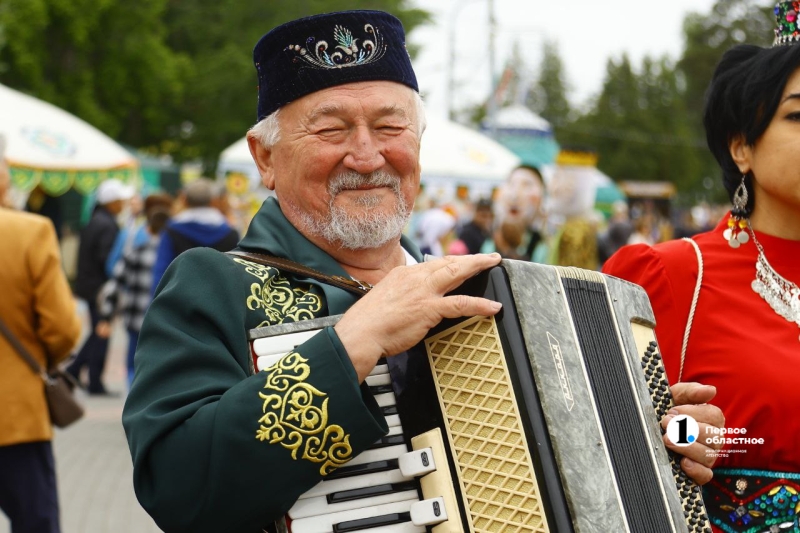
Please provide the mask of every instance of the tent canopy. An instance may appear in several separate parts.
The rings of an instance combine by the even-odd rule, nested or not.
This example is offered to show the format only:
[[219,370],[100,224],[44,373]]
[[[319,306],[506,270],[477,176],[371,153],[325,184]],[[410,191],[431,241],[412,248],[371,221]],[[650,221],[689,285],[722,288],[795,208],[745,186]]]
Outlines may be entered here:
[[26,192],[40,184],[48,194],[56,196],[62,194],[72,187],[84,195],[92,192],[100,182],[108,177],[115,177],[126,181],[135,175],[138,164],[136,158],[104,133],[84,121],[53,105],[9,88],[0,84],[0,135],[6,139],[6,158],[11,168],[12,185]]

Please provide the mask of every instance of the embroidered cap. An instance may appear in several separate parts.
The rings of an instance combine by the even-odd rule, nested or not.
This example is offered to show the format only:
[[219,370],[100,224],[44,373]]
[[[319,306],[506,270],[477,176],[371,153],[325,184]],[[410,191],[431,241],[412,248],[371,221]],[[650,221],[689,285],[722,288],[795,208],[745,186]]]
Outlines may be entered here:
[[400,21],[386,12],[360,10],[315,15],[289,22],[273,29],[261,38],[254,48],[253,54],[259,82],[258,107],[258,120],[263,119],[284,105],[313,92],[330,87],[353,82],[385,80],[404,84],[418,92],[418,85],[405,44],[405,33]]
[[775,30],[775,38],[773,46],[779,46],[790,45],[800,43],[800,29],[798,26],[798,14],[800,11],[800,1],[797,0],[781,1],[775,6],[774,10],[777,25]]

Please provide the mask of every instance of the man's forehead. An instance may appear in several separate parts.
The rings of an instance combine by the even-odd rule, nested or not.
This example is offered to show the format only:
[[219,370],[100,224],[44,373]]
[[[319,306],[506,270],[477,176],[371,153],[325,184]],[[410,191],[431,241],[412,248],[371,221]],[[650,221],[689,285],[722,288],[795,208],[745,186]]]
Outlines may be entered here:
[[359,112],[363,112],[377,116],[386,116],[390,115],[410,117],[413,104],[413,90],[397,83],[380,81],[345,84],[315,92],[287,105],[301,109],[310,120],[332,116],[350,115]]

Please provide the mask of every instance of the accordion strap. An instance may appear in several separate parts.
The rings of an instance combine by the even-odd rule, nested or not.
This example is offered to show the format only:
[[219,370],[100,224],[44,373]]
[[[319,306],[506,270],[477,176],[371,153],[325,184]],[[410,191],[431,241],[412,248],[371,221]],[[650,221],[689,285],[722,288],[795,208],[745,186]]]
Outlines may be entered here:
[[342,276],[333,276],[325,274],[314,269],[288,259],[252,252],[248,252],[235,250],[224,252],[228,255],[242,258],[265,266],[269,266],[280,270],[316,280],[339,288],[360,296],[364,295],[373,287],[370,284]]
[[680,360],[680,366],[678,378],[679,383],[682,379],[682,375],[684,367],[685,357],[689,338],[694,316],[696,311],[697,304],[703,276],[704,268],[702,254],[696,242],[692,239],[688,238],[682,240],[689,242],[693,247],[697,257],[698,263],[698,274],[695,288],[683,338]]

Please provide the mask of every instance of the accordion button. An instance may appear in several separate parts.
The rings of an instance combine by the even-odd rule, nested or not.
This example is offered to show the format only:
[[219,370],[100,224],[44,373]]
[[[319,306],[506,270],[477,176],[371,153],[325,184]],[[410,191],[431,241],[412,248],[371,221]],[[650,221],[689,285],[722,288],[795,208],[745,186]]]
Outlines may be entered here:
[[436,470],[436,466],[434,461],[432,449],[429,447],[406,453],[400,456],[398,462],[401,473],[407,477],[420,477]]
[[443,498],[438,497],[417,502],[411,505],[410,513],[412,523],[417,526],[431,526],[446,521],[448,518]]

